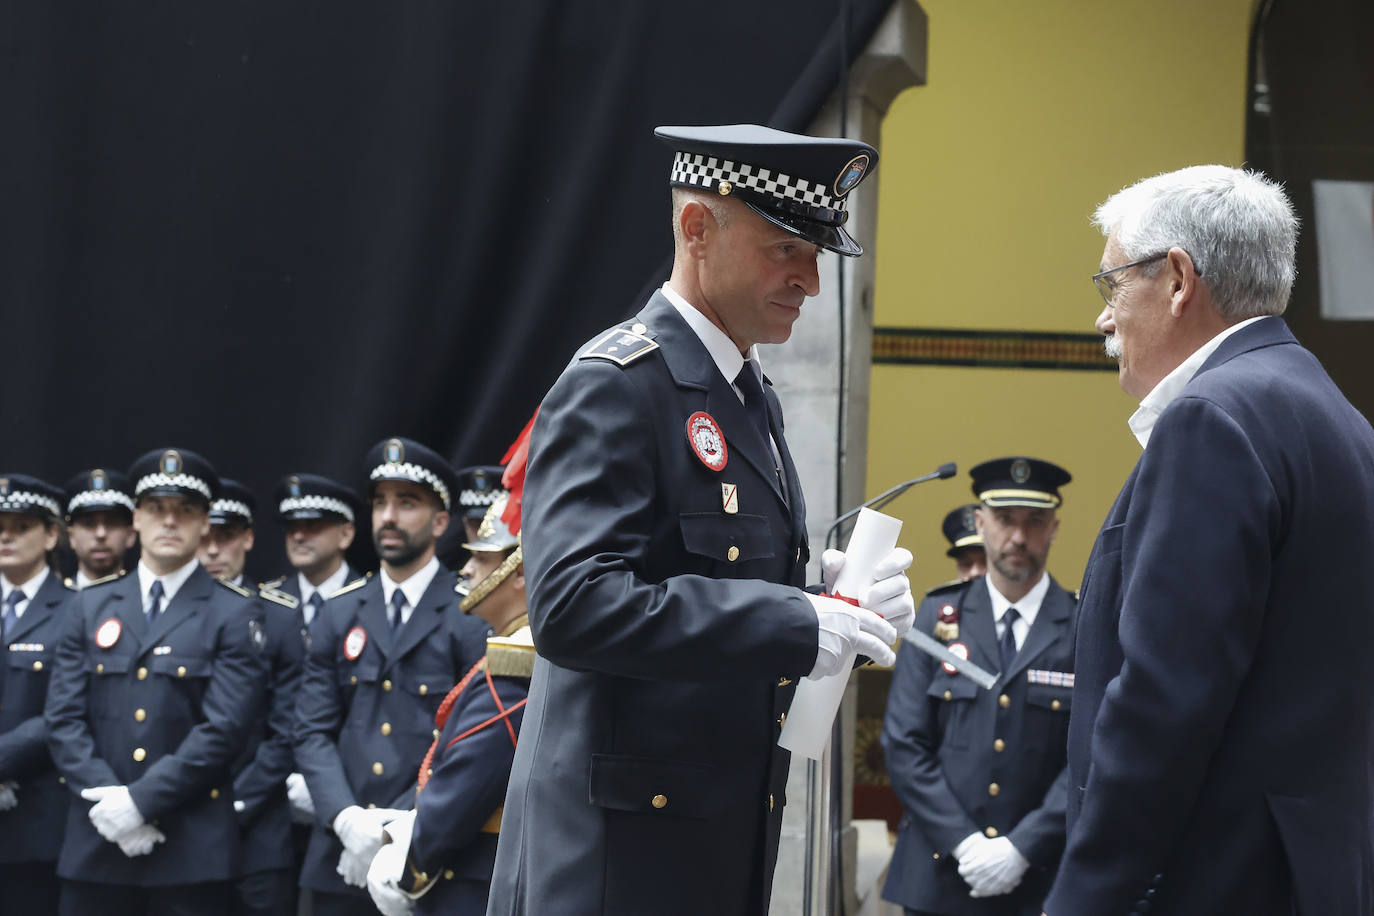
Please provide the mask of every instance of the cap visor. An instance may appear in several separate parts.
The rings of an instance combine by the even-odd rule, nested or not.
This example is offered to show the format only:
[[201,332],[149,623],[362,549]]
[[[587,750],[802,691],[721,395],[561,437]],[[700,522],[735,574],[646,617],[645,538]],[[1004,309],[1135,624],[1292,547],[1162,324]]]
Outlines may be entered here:
[[843,227],[835,227],[825,226],[815,222],[777,213],[742,197],[738,197],[751,210],[769,222],[818,246],[847,257],[856,257],[862,255],[864,249],[847,232]]

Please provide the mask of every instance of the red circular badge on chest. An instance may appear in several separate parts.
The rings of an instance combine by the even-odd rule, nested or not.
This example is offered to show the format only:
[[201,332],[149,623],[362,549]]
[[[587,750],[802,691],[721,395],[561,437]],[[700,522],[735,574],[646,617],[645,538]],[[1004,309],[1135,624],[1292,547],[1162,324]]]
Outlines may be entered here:
[[[961,642],[954,642],[949,644],[947,648],[953,654],[964,660],[968,660],[969,656],[969,651],[967,645]],[[952,675],[958,673],[958,669],[946,662],[942,662],[942,666],[946,672]]]
[[118,619],[111,617],[102,622],[95,633],[94,642],[100,649],[108,649],[114,646],[122,634],[122,625]]
[[354,661],[360,657],[366,645],[367,636],[363,627],[355,626],[348,632],[344,641],[344,655],[347,660]]
[[705,466],[714,471],[720,471],[725,467],[728,460],[728,453],[723,435],[716,421],[707,413],[700,411],[694,413],[688,418],[686,426],[687,439],[697,456]]

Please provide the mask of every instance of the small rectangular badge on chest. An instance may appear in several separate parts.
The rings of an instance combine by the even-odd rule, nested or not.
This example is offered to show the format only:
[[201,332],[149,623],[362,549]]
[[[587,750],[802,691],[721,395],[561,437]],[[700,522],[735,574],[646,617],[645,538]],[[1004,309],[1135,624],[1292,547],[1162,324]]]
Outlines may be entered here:
[[734,514],[738,513],[738,500],[737,487],[735,484],[721,482],[723,510],[726,514]]
[[167,645],[162,645],[155,647],[152,651],[153,655],[158,656],[171,654],[173,650],[171,646]]

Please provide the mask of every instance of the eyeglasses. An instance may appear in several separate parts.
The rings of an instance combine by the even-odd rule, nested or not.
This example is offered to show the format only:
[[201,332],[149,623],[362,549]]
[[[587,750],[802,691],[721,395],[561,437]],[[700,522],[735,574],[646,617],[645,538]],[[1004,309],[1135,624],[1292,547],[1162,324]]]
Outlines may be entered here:
[[1115,281],[1107,279],[1111,275],[1135,267],[1147,264],[1167,257],[1169,251],[1164,251],[1094,274],[1092,280],[1104,302],[1110,306],[1115,295],[1117,287]]

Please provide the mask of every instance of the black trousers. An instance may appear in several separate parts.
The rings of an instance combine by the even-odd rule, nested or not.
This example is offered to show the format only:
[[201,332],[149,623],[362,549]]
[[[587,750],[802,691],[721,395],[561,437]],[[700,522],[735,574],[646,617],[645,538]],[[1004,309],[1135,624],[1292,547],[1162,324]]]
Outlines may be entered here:
[[87,882],[62,879],[60,906],[56,912],[61,916],[179,916],[229,916],[233,895],[231,882],[212,882],[195,884],[143,887]]
[[234,882],[234,900],[231,912],[234,916],[295,916],[297,909],[296,869],[291,868],[255,872],[245,875]]
[[313,890],[313,916],[379,916],[379,912],[374,905],[370,896],[365,891],[361,895],[345,894],[336,894]]
[[56,862],[25,862],[21,863],[0,863],[0,896],[3,900],[0,910],[6,916],[51,916],[58,911],[60,884],[55,871]]

